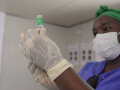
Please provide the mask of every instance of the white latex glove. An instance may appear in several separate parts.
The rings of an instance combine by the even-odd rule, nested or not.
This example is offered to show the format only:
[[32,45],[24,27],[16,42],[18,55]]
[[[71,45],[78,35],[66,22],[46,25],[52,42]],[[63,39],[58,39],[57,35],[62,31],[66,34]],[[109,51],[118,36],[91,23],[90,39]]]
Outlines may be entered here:
[[[28,30],[25,38],[25,34],[22,33],[21,36],[21,44],[19,45],[23,54],[32,62],[46,71],[52,81],[54,80],[62,73],[67,69],[70,67],[74,66],[73,65],[67,62],[68,61],[64,59],[57,45],[49,38],[48,37],[46,34],[46,29],[44,28],[40,31],[38,30],[40,29],[32,30]],[[40,34],[38,33],[40,32]]]
[[28,67],[29,70],[33,76],[34,80],[39,84],[40,84],[46,88],[50,90],[59,90],[56,84],[50,80],[50,79],[46,72],[41,68],[34,64],[30,61],[29,60]]

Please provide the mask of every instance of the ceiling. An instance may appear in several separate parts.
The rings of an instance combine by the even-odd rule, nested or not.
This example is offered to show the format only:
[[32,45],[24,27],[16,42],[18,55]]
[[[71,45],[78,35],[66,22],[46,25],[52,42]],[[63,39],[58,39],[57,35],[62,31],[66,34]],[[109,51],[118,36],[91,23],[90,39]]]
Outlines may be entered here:
[[111,8],[120,8],[120,0],[0,0],[0,11],[4,12],[8,14],[17,16],[26,18],[35,19],[37,15],[43,15],[43,20],[44,22],[58,25],[66,27],[69,27],[77,24],[83,22],[90,20],[94,18],[94,15],[96,11],[100,6],[101,5],[108,5],[110,9]]

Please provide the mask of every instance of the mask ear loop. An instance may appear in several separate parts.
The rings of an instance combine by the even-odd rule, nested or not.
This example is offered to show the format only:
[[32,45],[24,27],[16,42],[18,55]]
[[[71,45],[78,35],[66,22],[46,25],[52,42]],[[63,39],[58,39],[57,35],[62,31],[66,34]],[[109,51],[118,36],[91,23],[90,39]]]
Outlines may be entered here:
[[117,34],[118,36],[120,33],[120,32]]
[[[118,36],[120,33],[120,32],[117,34]],[[120,44],[119,42],[118,40],[118,44]],[[118,37],[117,36],[117,38],[118,38]]]

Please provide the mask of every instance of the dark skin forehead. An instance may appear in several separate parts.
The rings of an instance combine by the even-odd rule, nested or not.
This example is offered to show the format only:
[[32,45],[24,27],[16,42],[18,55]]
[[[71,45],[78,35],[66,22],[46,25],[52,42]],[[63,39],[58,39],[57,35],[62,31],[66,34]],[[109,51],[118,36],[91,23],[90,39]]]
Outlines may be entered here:
[[106,15],[101,15],[103,16],[99,16],[94,22],[94,25],[100,23],[104,23],[102,22],[108,21],[112,23],[117,24],[119,23],[119,21],[111,17]]
[[[102,26],[103,28],[103,23],[108,22],[110,23],[106,23],[112,26],[113,27],[114,27],[112,30],[113,33],[115,31],[116,33],[116,28],[118,33],[118,28],[120,32],[120,22],[117,20],[111,17],[106,15],[101,15],[103,16],[99,16],[94,22],[93,27],[93,31],[95,29],[96,30],[101,30]],[[99,32],[100,32],[101,31],[99,31]]]

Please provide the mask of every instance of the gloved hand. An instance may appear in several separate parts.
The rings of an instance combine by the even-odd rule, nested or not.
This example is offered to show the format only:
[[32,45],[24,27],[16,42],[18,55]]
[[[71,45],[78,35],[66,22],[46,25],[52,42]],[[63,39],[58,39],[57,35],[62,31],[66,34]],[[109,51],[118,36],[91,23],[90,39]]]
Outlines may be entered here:
[[[46,34],[46,29],[44,28],[40,31],[38,30],[40,29],[32,30],[28,30],[25,38],[25,34],[22,33],[21,36],[21,44],[19,45],[21,50],[24,55],[25,56],[32,62],[46,71],[52,81],[54,80],[62,73],[67,69],[70,67],[74,66],[73,65],[67,62],[68,61],[64,59],[61,53],[59,48],[58,47]],[[40,34],[38,33],[40,32]]]
[[59,90],[56,84],[50,80],[50,79],[46,72],[41,68],[34,64],[30,61],[29,60],[28,67],[29,71],[30,71],[33,76],[33,77],[38,84],[40,84],[46,88],[50,90]]

